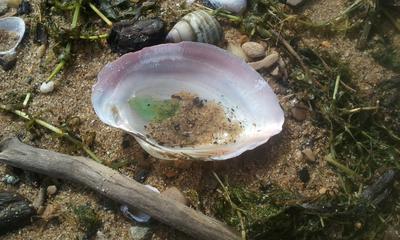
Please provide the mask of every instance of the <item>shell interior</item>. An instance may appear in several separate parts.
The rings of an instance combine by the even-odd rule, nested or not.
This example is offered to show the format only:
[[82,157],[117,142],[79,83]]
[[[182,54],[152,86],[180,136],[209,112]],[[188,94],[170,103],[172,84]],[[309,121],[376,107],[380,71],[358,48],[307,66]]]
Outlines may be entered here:
[[[110,64],[106,65],[98,75],[98,81],[93,89],[92,100],[95,111],[102,121],[112,126],[120,128],[133,134],[145,150],[154,156],[165,159],[183,158],[188,159],[217,160],[231,158],[264,143],[272,136],[280,132],[285,118],[276,96],[262,77],[244,62],[225,51],[212,45],[192,42],[183,42],[178,44],[165,44],[143,49],[138,52],[127,54]],[[209,144],[187,147],[174,147],[162,146],[147,136],[145,126],[147,122],[136,113],[128,104],[130,98],[140,96],[149,96],[160,99],[169,99],[171,95],[182,91],[186,91],[196,94],[204,99],[220,102],[225,109],[235,109],[233,118],[243,123],[244,129],[238,137],[235,143],[223,144]]]
[[9,55],[14,54],[17,47],[22,40],[23,37],[25,32],[25,23],[23,19],[18,17],[8,17],[0,19],[0,29],[9,32],[15,32],[18,37],[18,38],[13,47],[5,51],[0,51],[0,56]]

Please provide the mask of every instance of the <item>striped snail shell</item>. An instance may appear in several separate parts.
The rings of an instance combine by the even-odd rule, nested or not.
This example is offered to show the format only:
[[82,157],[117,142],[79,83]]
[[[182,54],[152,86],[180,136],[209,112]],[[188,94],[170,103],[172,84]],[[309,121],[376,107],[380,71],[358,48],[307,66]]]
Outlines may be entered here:
[[202,10],[197,10],[186,15],[176,24],[168,34],[165,41],[175,43],[185,41],[189,41],[207,43],[217,45],[221,43],[224,37],[222,28],[218,21],[212,16],[206,12]]
[[[200,0],[197,2],[199,2],[206,6],[210,7],[214,9],[223,9],[238,14],[240,14],[244,12],[247,6],[247,0]],[[188,0],[185,2],[189,5],[196,1],[192,0]]]

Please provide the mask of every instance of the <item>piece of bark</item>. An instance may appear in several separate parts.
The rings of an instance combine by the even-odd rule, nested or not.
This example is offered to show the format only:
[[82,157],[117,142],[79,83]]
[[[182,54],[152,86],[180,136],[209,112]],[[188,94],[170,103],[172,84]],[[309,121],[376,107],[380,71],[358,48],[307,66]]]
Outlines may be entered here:
[[10,192],[0,192],[0,234],[3,234],[15,229],[23,226],[30,223],[30,217],[34,214],[34,210],[29,206],[29,202],[16,193]]
[[221,222],[163,196],[148,189],[144,186],[129,178],[105,166],[87,158],[67,155],[33,147],[22,143],[17,138],[5,139],[0,144],[0,162],[57,178],[70,180],[87,186],[97,192],[120,203],[144,212],[156,219],[187,234],[199,239],[214,240],[220,240],[241,239],[237,233]]

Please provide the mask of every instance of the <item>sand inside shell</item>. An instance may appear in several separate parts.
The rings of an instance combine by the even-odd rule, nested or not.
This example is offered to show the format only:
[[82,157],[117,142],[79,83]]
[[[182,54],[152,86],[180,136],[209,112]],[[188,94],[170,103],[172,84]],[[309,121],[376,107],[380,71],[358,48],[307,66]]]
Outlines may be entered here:
[[239,121],[227,116],[222,105],[214,101],[201,99],[195,94],[187,92],[180,92],[172,95],[170,99],[160,101],[142,98],[140,99],[134,98],[130,100],[130,104],[134,110],[146,119],[150,120],[145,127],[148,137],[153,139],[161,145],[176,147],[183,147],[210,144],[223,144],[234,143],[243,129]]
[[19,37],[17,33],[15,32],[11,32],[3,30],[0,29],[0,52],[7,51],[14,47],[17,42]]

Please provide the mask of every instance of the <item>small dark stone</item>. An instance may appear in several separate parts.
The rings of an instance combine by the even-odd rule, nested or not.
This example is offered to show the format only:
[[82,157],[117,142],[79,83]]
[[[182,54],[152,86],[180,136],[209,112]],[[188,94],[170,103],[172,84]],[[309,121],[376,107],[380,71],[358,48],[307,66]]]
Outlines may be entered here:
[[154,45],[159,44],[163,42],[165,38],[165,25],[163,21],[159,19],[150,19],[146,20],[141,20],[136,22],[130,21],[122,21],[117,23],[113,25],[111,32],[107,41],[111,47],[112,51],[117,52],[122,54],[139,50],[145,47]]
[[175,124],[174,127],[175,130],[178,131],[180,130],[180,124]]
[[3,69],[4,71],[8,71],[14,68],[16,64],[16,59],[17,61],[16,55],[8,55],[4,56],[1,56],[0,59],[0,65]]
[[32,12],[32,8],[30,3],[27,1],[23,0],[20,5],[17,11],[17,15],[21,15],[28,14]]
[[123,149],[127,149],[127,148],[131,147],[131,145],[130,136],[128,134],[124,134],[123,137],[122,143],[122,147]]
[[400,7],[400,0],[381,0],[380,3],[387,6],[391,6]]
[[35,30],[34,35],[33,41],[36,43],[41,45],[49,43],[48,42],[48,35],[47,28],[41,23],[37,23]]
[[145,169],[140,169],[142,170],[138,170],[140,171],[136,174],[135,179],[137,182],[144,183],[146,180],[149,174],[149,171]]
[[304,183],[308,183],[310,179],[310,176],[309,171],[307,167],[303,167],[299,172],[298,170],[298,175],[300,180]]
[[193,100],[193,105],[199,108],[203,107],[204,105],[203,100],[199,100],[201,99],[199,97],[195,97]]
[[0,192],[0,234],[3,234],[15,229],[22,227],[30,222],[30,217],[35,213],[33,208],[30,206],[29,202],[19,195],[15,193],[9,192]]

